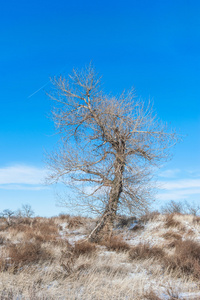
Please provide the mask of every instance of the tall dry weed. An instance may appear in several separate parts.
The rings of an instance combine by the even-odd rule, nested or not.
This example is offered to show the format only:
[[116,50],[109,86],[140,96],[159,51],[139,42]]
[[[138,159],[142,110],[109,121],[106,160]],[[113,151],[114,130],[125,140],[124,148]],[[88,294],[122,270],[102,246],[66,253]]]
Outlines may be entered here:
[[113,236],[109,239],[108,239],[101,241],[101,245],[102,245],[106,246],[108,250],[111,250],[119,252],[122,251],[128,251],[130,250],[130,246],[125,242],[121,236]]
[[165,253],[162,248],[161,248],[157,246],[150,246],[149,244],[143,243],[145,244],[139,244],[136,246],[132,247],[129,253],[129,256],[131,260],[134,259],[140,259],[144,260],[152,258],[159,259],[159,260],[163,258],[165,255]]

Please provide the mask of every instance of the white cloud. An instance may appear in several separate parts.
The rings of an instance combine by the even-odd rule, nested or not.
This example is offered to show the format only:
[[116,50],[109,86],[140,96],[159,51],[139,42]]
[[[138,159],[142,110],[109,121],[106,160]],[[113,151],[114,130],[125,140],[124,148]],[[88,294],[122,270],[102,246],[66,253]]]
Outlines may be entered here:
[[160,186],[164,189],[168,190],[177,189],[181,189],[196,188],[200,188],[200,179],[180,179],[182,180],[165,181],[160,181],[158,182]]
[[32,186],[22,185],[6,184],[2,184],[4,185],[0,185],[0,190],[20,190],[35,191],[45,190],[48,189],[46,186],[41,186],[43,185],[37,186]]
[[14,166],[3,167],[5,168],[0,168],[0,189],[3,190],[24,190],[37,191],[47,189],[47,187],[43,185],[45,177],[48,171],[42,168],[38,168],[33,166],[23,165],[12,165]]
[[[189,200],[189,201],[196,197],[196,199],[200,198],[200,197],[197,196],[200,195],[200,178],[199,173],[195,172],[197,176],[194,176],[194,171],[193,174],[193,178],[191,178],[191,171],[189,172],[184,171],[186,172],[177,169],[173,170],[168,170],[163,172],[160,177],[170,178],[170,180],[161,180],[158,182],[159,186],[159,192],[157,195],[157,199],[160,200]],[[180,179],[180,176],[178,179],[178,175],[184,176],[184,178]]]
[[46,174],[46,170],[44,169],[31,166],[21,165],[16,165],[12,166],[9,166],[4,168],[0,168],[0,184],[25,184],[34,185],[41,184],[44,180]]
[[168,192],[163,191],[162,193],[158,193],[156,196],[157,199],[160,200],[193,200],[193,196],[196,195],[200,195],[200,187],[199,189],[195,188],[197,189],[192,189],[178,190],[166,191]]
[[166,170],[160,173],[159,172],[159,177],[169,178],[173,178],[177,177],[178,173],[180,173],[180,169],[168,169],[170,170]]

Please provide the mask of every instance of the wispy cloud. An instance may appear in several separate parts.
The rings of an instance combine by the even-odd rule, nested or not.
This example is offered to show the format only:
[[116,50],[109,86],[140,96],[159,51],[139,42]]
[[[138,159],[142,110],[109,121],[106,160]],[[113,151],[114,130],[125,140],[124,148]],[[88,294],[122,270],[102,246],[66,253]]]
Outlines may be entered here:
[[48,188],[45,186],[41,186],[43,185],[37,186],[32,186],[22,185],[24,184],[20,185],[14,185],[6,184],[4,185],[0,185],[0,189],[3,190],[20,190],[35,191],[45,190]]
[[182,179],[182,180],[164,181],[159,181],[160,186],[165,189],[170,190],[177,189],[181,189],[196,188],[200,188],[200,179]]
[[[196,197],[198,201],[198,194],[199,196],[199,202],[200,200],[200,176],[196,176],[194,179],[194,172],[192,178],[191,177],[191,172],[184,172],[180,170],[176,169],[177,170],[166,170],[163,174],[161,173],[159,184],[159,192],[157,195],[157,199],[162,200],[193,200],[195,196]],[[163,180],[162,181],[162,177],[166,177],[168,179]],[[184,177],[180,179],[180,175],[182,175],[182,177],[184,173]],[[168,176],[166,175],[171,175],[170,174],[174,176]]]
[[0,189],[17,190],[39,190],[47,188],[43,185],[44,179],[46,175],[46,170],[42,168],[38,168],[33,166],[21,165],[12,165],[14,166],[3,167],[5,168],[0,168]]
[[168,169],[170,170],[166,170],[160,173],[159,176],[160,177],[169,178],[173,178],[177,177],[178,173],[180,173],[180,169]]
[[41,184],[44,179],[46,173],[45,169],[22,165],[14,165],[16,166],[11,166],[3,168],[0,168],[0,184]]

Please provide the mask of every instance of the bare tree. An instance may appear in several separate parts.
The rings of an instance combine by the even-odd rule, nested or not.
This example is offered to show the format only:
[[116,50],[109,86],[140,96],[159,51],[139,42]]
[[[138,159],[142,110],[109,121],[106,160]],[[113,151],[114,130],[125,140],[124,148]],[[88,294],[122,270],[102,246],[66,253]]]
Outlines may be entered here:
[[166,203],[165,205],[161,207],[161,212],[164,214],[170,214],[177,213],[184,214],[185,212],[185,204],[183,202],[179,201],[177,201],[171,200],[171,201]]
[[200,207],[197,203],[193,202],[189,202],[185,200],[186,201],[176,201],[172,200],[168,202],[163,206],[161,208],[161,212],[165,214],[171,214],[175,213],[184,214],[189,214],[195,216],[199,215]]
[[114,220],[118,211],[134,213],[146,207],[151,201],[154,188],[152,184],[152,173],[161,163],[169,158],[169,150],[177,141],[177,136],[174,131],[169,132],[166,125],[159,121],[150,104],[146,104],[140,99],[136,99],[133,90],[116,97],[104,95],[100,87],[100,79],[96,75],[93,68],[90,66],[84,70],[80,71],[74,70],[68,79],[61,76],[53,79],[54,89],[49,95],[56,104],[52,111],[54,123],[61,137],[61,144],[57,151],[47,156],[48,165],[51,170],[48,179],[50,183],[61,181],[79,190],[81,197],[76,204],[86,205],[93,211],[100,213],[101,217],[89,237],[90,241],[96,241],[102,238],[102,234],[111,232]]
[[12,218],[14,215],[15,214],[13,210],[12,212],[10,209],[7,209],[3,210],[0,214],[0,218],[3,218],[7,224],[9,226],[10,226],[12,222]]
[[30,218],[34,216],[34,212],[30,204],[26,204],[22,205],[22,208],[17,211],[17,216],[23,218]]

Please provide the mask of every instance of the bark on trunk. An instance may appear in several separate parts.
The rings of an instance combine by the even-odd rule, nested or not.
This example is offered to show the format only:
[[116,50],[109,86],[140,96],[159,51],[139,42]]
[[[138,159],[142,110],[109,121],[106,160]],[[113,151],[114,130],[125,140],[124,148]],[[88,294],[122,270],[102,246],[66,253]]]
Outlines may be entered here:
[[119,154],[121,155],[117,155],[117,157],[115,163],[115,176],[110,192],[109,196],[109,200],[105,210],[99,221],[97,222],[95,227],[94,229],[89,236],[89,241],[94,242],[98,242],[103,239],[110,238],[112,234],[113,224],[116,217],[120,195],[122,191],[123,185],[124,160],[123,162],[122,158],[122,153]]

